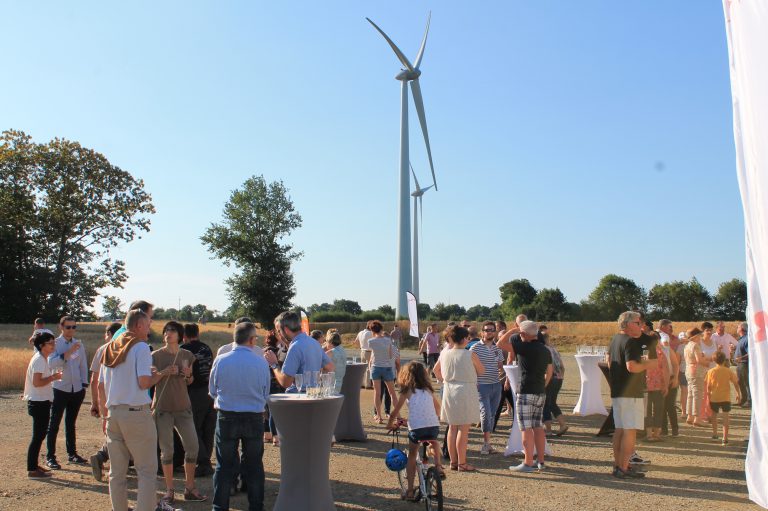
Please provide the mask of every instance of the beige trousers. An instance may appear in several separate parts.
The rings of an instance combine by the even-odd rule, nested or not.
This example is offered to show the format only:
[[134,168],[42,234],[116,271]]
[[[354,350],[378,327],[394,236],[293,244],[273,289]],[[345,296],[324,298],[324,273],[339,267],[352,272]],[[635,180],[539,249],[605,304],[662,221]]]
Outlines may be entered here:
[[184,459],[185,463],[196,463],[198,452],[198,439],[191,409],[174,412],[154,412],[154,418],[157,428],[157,432],[161,455],[161,464],[166,465],[173,464],[174,446],[173,432],[175,428],[178,432],[181,439],[185,454]]
[[[373,385],[370,372],[370,369],[366,369],[364,381],[364,388],[372,388]],[[372,356],[372,351],[368,350],[361,350],[361,358],[364,363],[368,364]]]
[[137,406],[119,405],[109,408],[107,430],[107,445],[110,459],[109,488],[112,511],[128,511],[127,480],[127,473],[129,462],[133,458],[138,480],[138,493],[135,511],[154,511],[157,504],[156,490],[157,464],[157,433],[150,409],[150,405]]

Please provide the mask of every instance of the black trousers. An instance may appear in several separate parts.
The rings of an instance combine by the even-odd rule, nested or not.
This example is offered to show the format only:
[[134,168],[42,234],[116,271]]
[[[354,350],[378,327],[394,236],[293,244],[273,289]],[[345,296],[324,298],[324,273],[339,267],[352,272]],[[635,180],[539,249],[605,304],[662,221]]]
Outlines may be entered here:
[[387,389],[386,384],[382,380],[380,394],[383,399],[384,407],[385,414],[389,414],[391,409],[391,397]]
[[514,401],[511,389],[503,389],[506,379],[499,383],[502,387],[502,397],[500,401],[495,415],[494,422],[494,426],[493,431],[495,432],[496,427],[498,422],[505,402],[508,403],[513,414],[513,421],[514,419]]
[[191,403],[194,423],[198,438],[199,445],[197,462],[198,466],[211,466],[211,458],[214,446],[214,439],[217,415],[213,407],[214,401],[209,395],[207,387],[189,388],[188,390]]
[[39,457],[42,443],[46,436],[50,419],[51,401],[28,401],[28,414],[32,417],[33,423],[32,437],[28,448],[27,459],[27,470],[32,471],[36,470],[39,464]]
[[751,403],[751,397],[749,385],[749,363],[737,363],[737,372],[741,396],[741,402],[740,404]]
[[678,391],[678,387],[669,389],[664,401],[664,414],[662,426],[662,434],[668,434],[668,424],[671,425],[672,434],[677,434],[679,429],[678,422],[678,417],[676,407],[676,402]]
[[77,453],[76,444],[76,422],[79,411],[85,396],[85,388],[77,392],[66,392],[53,388],[54,398],[51,408],[50,422],[47,437],[47,458],[50,459],[56,456],[56,443],[58,432],[63,417],[65,421],[66,448],[68,456]]

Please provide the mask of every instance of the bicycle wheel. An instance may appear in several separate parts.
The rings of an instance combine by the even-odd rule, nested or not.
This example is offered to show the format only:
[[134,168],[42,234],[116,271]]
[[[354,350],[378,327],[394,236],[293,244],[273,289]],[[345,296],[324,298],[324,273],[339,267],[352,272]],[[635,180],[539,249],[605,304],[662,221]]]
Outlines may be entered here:
[[442,482],[439,475],[434,467],[430,467],[426,472],[425,479],[426,495],[424,496],[426,511],[443,511],[443,499]]

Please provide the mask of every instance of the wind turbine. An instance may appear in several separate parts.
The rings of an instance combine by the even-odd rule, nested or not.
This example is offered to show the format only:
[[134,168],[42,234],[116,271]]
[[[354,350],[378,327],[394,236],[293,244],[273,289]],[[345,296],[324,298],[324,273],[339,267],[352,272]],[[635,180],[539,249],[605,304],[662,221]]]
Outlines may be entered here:
[[424,138],[435,190],[437,190],[436,181],[430,146],[421,90],[419,83],[421,72],[419,68],[423,57],[431,17],[430,13],[421,45],[413,65],[402,52],[386,34],[371,19],[365,18],[384,38],[392,49],[404,68],[394,77],[401,82],[401,115],[400,138],[399,195],[398,224],[398,273],[396,318],[407,317],[407,300],[406,293],[412,284],[412,276],[409,215],[410,180],[408,175],[409,163],[408,97],[408,83],[410,82],[411,91]]
[[412,292],[416,299],[420,301],[419,286],[419,271],[418,252],[419,240],[418,233],[423,214],[422,198],[425,192],[434,186],[434,184],[421,189],[411,164],[411,172],[413,176],[416,190],[411,195],[413,198],[413,275]]

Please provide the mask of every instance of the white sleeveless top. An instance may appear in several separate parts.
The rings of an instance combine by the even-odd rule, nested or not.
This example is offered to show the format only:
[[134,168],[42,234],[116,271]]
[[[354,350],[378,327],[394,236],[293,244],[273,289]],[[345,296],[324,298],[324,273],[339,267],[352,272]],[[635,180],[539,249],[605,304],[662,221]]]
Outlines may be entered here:
[[439,427],[439,420],[436,413],[432,393],[422,389],[415,389],[407,401],[409,411],[408,422],[409,430],[413,430],[430,427]]

